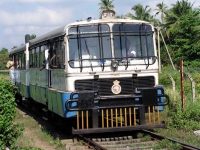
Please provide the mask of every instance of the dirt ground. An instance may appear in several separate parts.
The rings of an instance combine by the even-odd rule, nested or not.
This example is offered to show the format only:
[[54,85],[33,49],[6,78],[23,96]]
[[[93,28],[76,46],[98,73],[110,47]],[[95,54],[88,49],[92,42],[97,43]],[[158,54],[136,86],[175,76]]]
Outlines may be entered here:
[[46,134],[42,131],[42,126],[40,120],[38,123],[38,120],[35,120],[34,116],[30,116],[26,114],[27,113],[19,109],[17,109],[17,112],[19,112],[16,118],[16,122],[24,124],[24,129],[23,134],[19,139],[18,137],[16,145],[19,147],[29,147],[40,148],[44,150],[56,150],[65,149],[64,147],[60,148],[55,148],[55,144],[52,143],[54,143],[53,138]]
[[32,147],[42,148],[40,149],[49,150],[57,150],[53,147],[55,146],[50,145],[49,143],[44,140],[43,140],[39,137],[36,135],[34,130],[31,130],[27,127],[25,127],[25,131],[23,133],[25,137],[30,138],[30,136],[32,140],[32,144],[30,144],[34,146]]
[[24,128],[23,135],[19,138],[18,138],[16,142],[16,146],[23,148],[31,147],[34,148],[39,148],[43,150],[88,150],[88,147],[83,145],[82,141],[80,142],[76,141],[73,141],[72,136],[67,134],[61,130],[59,132],[59,127],[53,125],[38,115],[38,116],[34,113],[22,106],[18,106],[16,116],[15,123],[19,123],[23,124],[25,129]]

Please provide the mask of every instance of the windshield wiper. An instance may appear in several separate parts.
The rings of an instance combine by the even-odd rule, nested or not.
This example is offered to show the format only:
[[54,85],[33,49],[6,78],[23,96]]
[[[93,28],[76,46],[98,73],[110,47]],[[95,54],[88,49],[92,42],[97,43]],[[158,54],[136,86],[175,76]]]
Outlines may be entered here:
[[90,60],[90,65],[92,72],[93,70],[93,68],[91,60],[91,56],[87,43],[85,39],[85,43],[86,49],[90,59],[89,62]]

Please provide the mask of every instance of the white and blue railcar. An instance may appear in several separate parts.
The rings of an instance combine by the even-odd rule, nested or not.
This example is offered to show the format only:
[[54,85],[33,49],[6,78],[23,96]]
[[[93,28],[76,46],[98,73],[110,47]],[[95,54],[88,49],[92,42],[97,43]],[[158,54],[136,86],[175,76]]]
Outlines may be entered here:
[[56,114],[61,117],[67,119],[73,118],[76,125],[73,128],[73,134],[80,134],[98,132],[107,132],[124,131],[162,127],[166,125],[160,121],[160,116],[159,112],[163,110],[163,106],[167,105],[169,100],[168,96],[164,92],[163,87],[158,85],[158,62],[156,50],[154,27],[149,22],[126,19],[114,19],[112,12],[104,12],[102,18],[98,20],[89,20],[72,23],[31,40],[29,35],[25,36],[26,44],[11,50],[10,54],[13,54],[15,63],[15,83],[18,87],[20,96],[37,102],[45,106],[52,114]]

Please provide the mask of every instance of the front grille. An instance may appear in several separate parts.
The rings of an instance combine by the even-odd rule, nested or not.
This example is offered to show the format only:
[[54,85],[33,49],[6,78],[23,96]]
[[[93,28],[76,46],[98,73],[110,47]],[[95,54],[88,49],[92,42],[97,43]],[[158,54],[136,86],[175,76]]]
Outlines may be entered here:
[[113,82],[116,80],[117,80],[121,83],[118,84],[121,86],[121,91],[119,95],[135,94],[134,93],[135,88],[148,87],[153,87],[155,84],[155,80],[153,76],[149,76],[147,77],[143,77],[125,78],[117,78],[99,79],[79,80],[76,80],[75,83],[75,87],[76,91],[90,90],[97,91],[99,92],[99,96],[106,96],[113,95],[111,88],[114,84]]

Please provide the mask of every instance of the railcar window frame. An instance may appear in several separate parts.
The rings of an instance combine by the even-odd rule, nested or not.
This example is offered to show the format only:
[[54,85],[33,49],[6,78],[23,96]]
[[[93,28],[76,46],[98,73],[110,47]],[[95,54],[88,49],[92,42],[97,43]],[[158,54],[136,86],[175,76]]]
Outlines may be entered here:
[[[112,49],[110,39],[111,41],[111,30],[109,25],[105,23],[98,23],[100,24],[94,23],[96,24],[83,25],[71,26],[68,31],[68,35],[67,36],[69,44],[69,59],[68,64],[69,62],[70,67],[75,68],[90,67],[92,66],[85,66],[83,65],[83,61],[94,60],[100,61],[106,59],[111,59],[112,57]],[[89,59],[87,57],[87,59],[82,56],[82,50],[81,46],[82,42],[79,42],[83,39],[84,40],[86,44],[85,44],[90,54],[92,51],[95,55],[95,59],[94,57]],[[92,46],[93,42],[91,42],[92,39],[96,41],[97,44],[94,46]],[[76,62],[76,65],[78,61],[79,63],[79,67],[75,67],[74,65]],[[76,53],[78,53],[78,58],[76,58]],[[93,55],[89,56],[92,57],[92,56]],[[99,63],[98,67],[100,65]],[[107,40],[107,44],[106,42]]]
[[18,68],[19,62],[18,54],[17,52],[14,56],[14,68],[16,69],[20,69]]
[[64,36],[63,35],[50,40],[50,51],[49,49],[50,57],[50,67],[53,69],[64,69],[65,67],[65,51]]
[[35,47],[33,48],[29,51],[29,67],[32,68],[36,68],[35,55]]
[[22,52],[19,52],[15,54],[14,55],[14,68],[18,70],[25,70],[26,68],[26,57],[25,59],[26,55],[25,56],[24,51],[20,51]]
[[40,55],[39,57],[40,51],[40,47],[38,45],[35,49],[35,58],[36,66],[34,67],[39,68],[41,66],[39,65],[40,63]]

